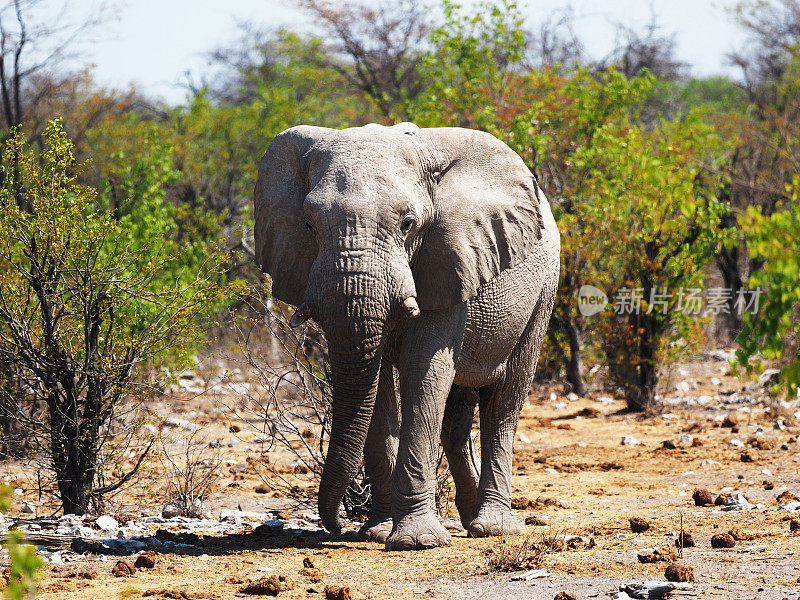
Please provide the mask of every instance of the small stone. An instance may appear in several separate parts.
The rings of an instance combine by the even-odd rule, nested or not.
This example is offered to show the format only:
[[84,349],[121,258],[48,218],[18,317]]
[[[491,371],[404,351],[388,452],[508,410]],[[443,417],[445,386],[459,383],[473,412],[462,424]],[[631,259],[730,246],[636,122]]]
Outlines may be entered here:
[[270,486],[268,486],[264,484],[259,484],[255,489],[254,491],[259,494],[266,494],[270,492],[271,491],[269,487]]
[[785,491],[778,495],[776,500],[779,505],[785,504],[791,502],[800,500],[800,497],[786,489]]
[[640,563],[646,564],[660,562],[668,562],[677,560],[677,556],[674,550],[668,547],[664,547],[662,548],[657,548],[653,550],[638,553],[637,558]]
[[668,439],[662,441],[662,447],[665,449],[675,449],[677,448],[677,444],[672,440]]
[[722,533],[716,534],[711,538],[711,544],[712,548],[732,548],[736,545],[736,541],[730,534],[726,533]]
[[529,498],[523,497],[517,497],[512,499],[511,503],[513,510],[524,510],[533,505],[532,504]]
[[563,591],[561,591],[555,595],[554,600],[578,600],[576,595],[573,594],[569,592]]
[[329,585],[324,588],[324,592],[326,600],[352,600],[352,596],[350,587],[341,587],[334,585]]
[[712,385],[717,386],[721,385],[722,382],[721,381],[718,377],[713,377],[709,380]]
[[162,510],[162,514],[161,516],[165,519],[169,519],[180,516],[183,516],[185,511],[180,506],[173,504],[166,504]]
[[314,564],[310,558],[306,556],[303,560],[303,567],[311,569],[316,568],[315,564]]
[[237,433],[241,432],[241,427],[237,424],[231,424],[229,427],[229,432],[232,433]]
[[137,557],[136,561],[134,562],[134,566],[139,569],[151,569],[155,567],[155,562],[156,554],[153,552],[145,552]]
[[793,517],[790,521],[790,532],[791,532],[795,533],[800,532],[800,519],[794,518]]
[[764,490],[770,490],[774,489],[774,484],[773,482],[768,480],[763,480],[762,485]]
[[718,495],[714,501],[714,505],[719,506],[724,506],[729,503],[732,495],[727,493],[723,493]]
[[35,507],[31,504],[29,503],[25,503],[22,508],[22,513],[25,514],[34,514],[36,511]]
[[116,530],[119,526],[117,520],[112,517],[108,515],[102,515],[97,518],[95,522],[96,526],[103,531],[112,531]]
[[679,439],[679,440],[681,444],[685,444],[690,445],[694,442],[694,439],[692,435],[686,433],[682,433]]
[[525,518],[525,525],[542,526],[548,526],[549,522],[541,517],[537,515],[530,515]]
[[728,443],[729,446],[737,448],[744,448],[745,444],[740,440],[735,438],[732,438]]
[[639,445],[640,441],[632,435],[624,435],[621,440],[621,445],[626,446],[632,446]]
[[119,560],[113,568],[111,572],[114,576],[119,577],[125,577],[132,576],[136,571],[136,567],[127,561]]
[[645,532],[650,529],[650,524],[644,519],[640,517],[634,517],[629,519],[630,526],[631,530],[635,533],[640,533]]
[[693,568],[679,563],[673,563],[668,566],[665,571],[665,577],[667,581],[676,582],[694,582],[695,580]]
[[526,444],[531,442],[531,439],[524,433],[519,431],[518,435],[519,439],[522,443],[526,443]]
[[575,393],[573,392],[571,392],[566,396],[569,401],[573,402],[579,400],[580,397]]
[[714,499],[711,493],[707,489],[702,488],[696,489],[693,493],[692,498],[694,501],[696,506],[709,506],[714,504]]
[[737,426],[737,421],[735,417],[731,415],[727,416],[726,416],[722,422],[721,426],[724,428],[733,428]]
[[680,533],[676,539],[675,546],[681,548],[685,548],[694,547],[695,543],[691,534],[684,531],[685,532]]
[[280,592],[292,589],[295,585],[292,581],[288,580],[285,575],[273,575],[261,578],[244,586],[240,591],[245,594],[252,595],[260,595],[277,596]]
[[745,452],[741,453],[740,458],[741,462],[748,463],[753,463],[754,459],[752,455],[748,452]]
[[739,541],[743,541],[755,539],[757,536],[745,532],[737,527],[733,527],[735,528],[730,529],[728,533],[734,540]]
[[309,579],[313,583],[322,583],[324,574],[320,569],[305,567],[299,571],[299,574]]

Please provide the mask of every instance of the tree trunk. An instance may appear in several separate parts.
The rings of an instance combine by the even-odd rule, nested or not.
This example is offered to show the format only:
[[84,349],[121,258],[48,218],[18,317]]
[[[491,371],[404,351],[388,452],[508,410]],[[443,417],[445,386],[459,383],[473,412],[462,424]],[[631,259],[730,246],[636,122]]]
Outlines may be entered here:
[[585,396],[587,392],[587,388],[583,374],[582,359],[582,347],[579,329],[575,323],[571,321],[567,321],[565,329],[568,338],[570,351],[566,366],[566,375],[567,381],[571,387],[571,391],[580,396]]

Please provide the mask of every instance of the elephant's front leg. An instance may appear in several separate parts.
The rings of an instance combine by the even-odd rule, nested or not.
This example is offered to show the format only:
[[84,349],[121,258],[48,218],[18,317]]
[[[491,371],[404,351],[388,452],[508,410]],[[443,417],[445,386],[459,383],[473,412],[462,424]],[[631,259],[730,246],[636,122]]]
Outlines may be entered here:
[[385,542],[392,529],[391,498],[392,478],[397,454],[400,418],[394,382],[392,365],[384,358],[381,366],[376,401],[365,446],[364,455],[365,465],[370,484],[372,500],[372,508],[369,518],[359,531],[360,538],[368,541]]
[[455,375],[455,368],[460,350],[466,316],[466,302],[452,309],[424,312],[410,324],[401,348],[399,364],[402,419],[398,455],[393,479],[392,500],[393,529],[386,542],[386,548],[395,550],[427,548],[450,544],[450,534],[438,520],[435,507],[436,473],[439,440],[445,403]]

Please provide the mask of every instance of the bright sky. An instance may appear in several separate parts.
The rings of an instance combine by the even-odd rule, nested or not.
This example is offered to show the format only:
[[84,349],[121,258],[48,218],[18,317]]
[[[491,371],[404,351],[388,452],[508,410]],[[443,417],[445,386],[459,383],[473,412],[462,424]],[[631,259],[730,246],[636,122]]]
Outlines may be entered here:
[[[282,25],[308,30],[312,28],[307,18],[287,1],[263,0],[130,0],[117,3],[117,15],[95,36],[97,40],[82,49],[81,58],[86,62],[95,64],[95,76],[100,84],[123,87],[133,82],[150,95],[175,103],[185,100],[185,91],[179,85],[188,70],[199,80],[206,63],[204,53],[238,38],[237,22],[245,22],[260,26],[277,27]],[[534,29],[553,11],[572,5],[577,32],[591,55],[602,57],[614,47],[615,23],[619,22],[643,32],[654,10],[664,32],[676,32],[678,57],[692,65],[694,74],[735,73],[726,63],[725,55],[743,44],[743,35],[725,10],[734,0],[576,0],[570,2],[553,0],[521,0],[528,26]],[[70,0],[70,12],[91,11],[97,0]]]

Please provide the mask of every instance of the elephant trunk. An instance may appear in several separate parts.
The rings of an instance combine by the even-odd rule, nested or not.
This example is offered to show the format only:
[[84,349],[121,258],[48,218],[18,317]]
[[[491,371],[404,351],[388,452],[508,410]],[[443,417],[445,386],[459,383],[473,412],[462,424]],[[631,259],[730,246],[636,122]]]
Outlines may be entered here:
[[333,533],[339,533],[342,525],[339,516],[339,507],[346,491],[359,469],[363,458],[363,451],[375,403],[380,369],[383,339],[383,322],[375,323],[376,328],[380,326],[380,332],[368,337],[362,337],[359,344],[351,338],[340,345],[336,336],[329,337],[328,359],[330,364],[331,384],[333,398],[331,434],[319,489],[318,504],[320,517],[325,528]]

